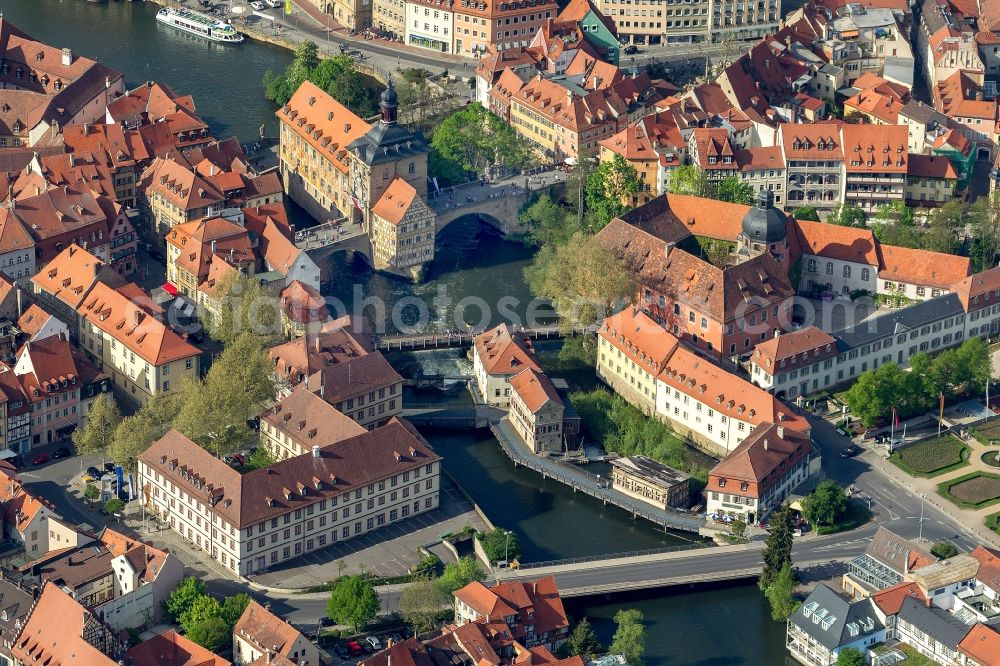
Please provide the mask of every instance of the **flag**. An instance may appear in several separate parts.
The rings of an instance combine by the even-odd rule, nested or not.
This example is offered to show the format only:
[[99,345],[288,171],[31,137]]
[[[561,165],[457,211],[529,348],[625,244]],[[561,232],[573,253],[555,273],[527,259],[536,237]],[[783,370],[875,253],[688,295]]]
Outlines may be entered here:
[[284,11],[285,15],[291,15],[292,13],[292,0],[285,0]]
[[943,422],[944,404],[945,405],[943,392],[939,392],[939,419]]

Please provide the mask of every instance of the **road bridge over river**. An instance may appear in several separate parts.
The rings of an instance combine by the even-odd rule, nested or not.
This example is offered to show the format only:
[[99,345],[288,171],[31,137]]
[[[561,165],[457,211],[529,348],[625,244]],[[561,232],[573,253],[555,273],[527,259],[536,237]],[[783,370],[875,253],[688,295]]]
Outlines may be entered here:
[[[633,590],[755,578],[759,576],[763,568],[763,540],[755,540],[748,544],[714,547],[693,547],[686,549],[667,549],[530,564],[521,568],[503,571],[498,574],[498,579],[528,581],[551,575],[555,577],[562,597],[584,596]],[[803,570],[848,562],[863,553],[876,529],[874,524],[849,533],[824,536],[806,536],[797,538],[793,546],[793,564]]]

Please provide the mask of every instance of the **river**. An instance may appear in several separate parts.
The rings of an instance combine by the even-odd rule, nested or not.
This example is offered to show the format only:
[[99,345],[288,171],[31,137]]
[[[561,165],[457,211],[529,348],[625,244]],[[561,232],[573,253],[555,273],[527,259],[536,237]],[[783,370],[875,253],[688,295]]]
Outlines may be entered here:
[[[3,15],[28,34],[56,47],[67,47],[123,72],[130,87],[152,78],[168,84],[179,93],[193,95],[198,110],[219,138],[235,135],[245,142],[254,140],[262,122],[274,136],[274,105],[263,98],[260,82],[265,69],[281,70],[291,61],[291,54],[280,48],[249,42],[237,46],[208,44],[155,23],[156,4],[114,1],[99,5],[78,0],[4,0]],[[419,323],[441,331],[460,328],[468,321],[478,327],[508,319],[524,321],[533,298],[521,274],[533,255],[533,249],[506,241],[471,217],[452,223],[439,240],[437,256],[424,284],[417,285],[377,274],[335,255],[324,293],[352,309],[357,300],[355,284],[363,297],[381,299],[388,311],[384,330],[394,332]],[[656,547],[681,543],[690,536],[668,534],[586,497],[581,497],[510,462],[490,436],[480,433],[428,433],[430,441],[446,459],[446,467],[497,523],[520,533],[526,559],[535,560]],[[766,604],[754,585],[658,591],[567,601],[572,617],[588,616],[605,643],[611,639],[614,611],[624,606],[642,609],[647,622],[647,662],[650,666],[760,664],[784,664],[783,625],[769,620]],[[412,356],[404,362],[421,364],[427,372],[465,369],[467,361],[457,354],[425,357]],[[467,400],[459,391],[437,399]]]
[[94,59],[124,74],[128,89],[151,79],[170,85],[178,94],[192,94],[199,114],[209,124],[214,135],[220,139],[235,135],[244,143],[257,140],[260,124],[265,124],[268,137],[277,133],[276,106],[262,96],[261,80],[266,70],[282,71],[292,60],[292,53],[286,49],[247,40],[240,44],[216,44],[184,33],[156,22],[155,15],[159,8],[155,3],[114,0],[102,4],[79,0],[4,0],[0,5],[4,17],[30,36],[55,47],[72,49],[74,53]]

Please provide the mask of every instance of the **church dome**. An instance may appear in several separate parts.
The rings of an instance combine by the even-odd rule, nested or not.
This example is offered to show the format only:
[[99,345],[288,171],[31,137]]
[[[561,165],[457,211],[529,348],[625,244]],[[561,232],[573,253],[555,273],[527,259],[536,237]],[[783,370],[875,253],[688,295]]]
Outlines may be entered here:
[[398,106],[398,96],[394,88],[391,78],[390,78],[387,83],[386,89],[381,94],[381,103],[383,106],[394,107]]
[[750,242],[772,243],[782,241],[786,238],[787,230],[787,223],[786,216],[780,211],[774,207],[774,195],[771,190],[766,189],[758,193],[757,204],[748,211],[742,220],[742,231]]

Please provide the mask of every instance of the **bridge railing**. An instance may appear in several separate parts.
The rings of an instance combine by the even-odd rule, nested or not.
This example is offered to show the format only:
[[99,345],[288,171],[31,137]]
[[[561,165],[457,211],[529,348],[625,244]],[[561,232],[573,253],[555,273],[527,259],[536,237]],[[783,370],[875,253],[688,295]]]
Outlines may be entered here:
[[762,567],[754,567],[745,569],[716,571],[707,573],[650,580],[644,580],[628,581],[598,585],[561,589],[559,594],[563,597],[584,596],[648,588],[667,587],[667,586],[711,582],[716,581],[745,579],[758,577],[762,571]]
[[613,560],[679,552],[712,548],[714,544],[704,543],[693,543],[689,544],[657,548],[590,556],[533,562],[520,564],[518,571],[549,567]]

